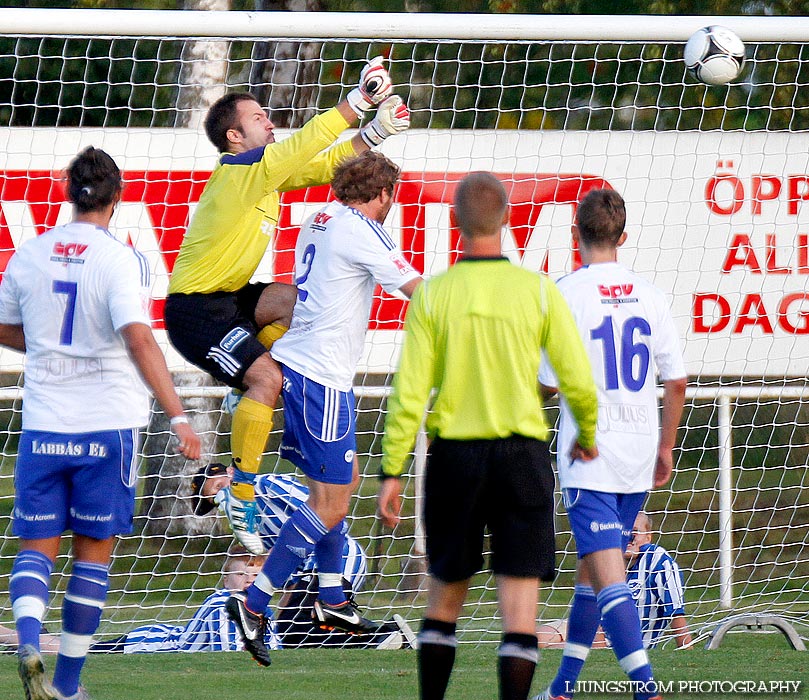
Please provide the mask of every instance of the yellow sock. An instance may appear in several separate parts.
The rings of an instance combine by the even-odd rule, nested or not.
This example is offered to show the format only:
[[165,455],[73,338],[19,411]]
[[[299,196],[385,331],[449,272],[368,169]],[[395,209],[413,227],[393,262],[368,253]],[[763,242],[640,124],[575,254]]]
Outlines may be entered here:
[[276,322],[262,328],[257,334],[257,338],[269,351],[274,343],[274,342],[284,335],[288,329],[288,327]]
[[[273,424],[273,408],[244,396],[240,401],[233,415],[231,441],[231,451],[235,466],[242,471],[251,474],[257,474],[259,469],[264,450]],[[254,500],[255,496],[253,485],[246,483],[234,483],[231,489],[234,496],[242,500]]]

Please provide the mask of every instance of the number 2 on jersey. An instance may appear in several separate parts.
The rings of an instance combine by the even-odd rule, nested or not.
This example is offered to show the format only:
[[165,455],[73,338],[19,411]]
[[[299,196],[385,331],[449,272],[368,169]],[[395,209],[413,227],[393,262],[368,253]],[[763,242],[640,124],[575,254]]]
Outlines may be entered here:
[[641,317],[630,317],[624,323],[620,333],[620,347],[616,346],[614,322],[612,316],[604,316],[601,324],[590,332],[591,339],[603,341],[605,384],[607,390],[619,389],[619,370],[624,387],[633,392],[639,391],[645,383],[650,363],[650,348],[641,341],[635,342],[635,330],[642,336],[651,336],[651,329],[647,320]]
[[306,281],[311,271],[312,265],[316,252],[316,248],[314,244],[310,244],[305,248],[301,264],[306,266],[305,272],[298,277],[296,277],[295,282],[299,290],[297,290],[299,299],[303,302],[307,300],[309,292],[301,287]]
[[60,345],[71,345],[73,336],[73,326],[77,294],[77,283],[63,280],[53,280],[52,290],[56,294],[65,294],[67,298],[63,320],[60,335]]

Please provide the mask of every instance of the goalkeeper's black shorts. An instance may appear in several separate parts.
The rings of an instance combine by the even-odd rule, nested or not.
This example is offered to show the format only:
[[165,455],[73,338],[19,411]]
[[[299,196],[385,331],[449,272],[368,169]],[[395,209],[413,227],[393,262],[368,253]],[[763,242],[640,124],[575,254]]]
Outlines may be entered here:
[[259,330],[255,320],[255,311],[260,295],[268,285],[263,283],[247,285],[237,292],[222,292],[191,294],[172,294],[167,298],[164,311],[165,324],[170,342],[183,357],[218,380],[232,387],[243,389],[243,378],[246,371],[255,360],[266,352],[266,348],[255,338]]

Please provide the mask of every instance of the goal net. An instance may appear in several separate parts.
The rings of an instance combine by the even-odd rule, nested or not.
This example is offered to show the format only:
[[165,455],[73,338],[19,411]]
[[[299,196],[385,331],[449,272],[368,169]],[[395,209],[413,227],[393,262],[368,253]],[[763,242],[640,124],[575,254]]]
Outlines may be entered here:
[[[184,363],[166,342],[161,319],[167,283],[182,237],[217,155],[199,127],[205,107],[226,90],[250,90],[270,109],[280,137],[344,98],[369,56],[386,55],[397,90],[410,105],[413,129],[384,143],[383,151],[403,167],[402,182],[387,227],[427,277],[445,269],[459,257],[458,233],[450,227],[449,207],[457,181],[471,170],[494,171],[509,191],[512,216],[502,235],[507,255],[519,265],[557,277],[579,264],[569,233],[577,203],[591,188],[614,187],[627,201],[629,239],[619,258],[667,292],[685,350],[690,384],[673,481],[648,499],[655,540],[673,555],[684,574],[687,619],[699,638],[731,612],[781,614],[809,637],[809,477],[809,414],[805,407],[809,322],[809,178],[807,86],[809,21],[798,18],[682,18],[354,15],[206,13],[6,10],[0,43],[0,273],[20,243],[69,218],[60,172],[80,149],[90,144],[106,149],[123,169],[126,187],[111,229],[144,253],[152,265],[154,326],[210,461],[228,462],[229,415],[219,408],[226,389]],[[121,635],[138,625],[186,621],[207,595],[218,587],[231,537],[221,516],[192,514],[189,477],[201,466],[173,455],[166,418],[156,411],[144,433],[135,531],[118,542],[101,635]],[[363,360],[356,378],[361,485],[351,504],[350,529],[367,554],[368,576],[357,598],[369,617],[385,619],[398,612],[414,623],[423,609],[424,537],[417,517],[425,441],[420,438],[405,486],[405,518],[393,532],[383,530],[373,517],[387,392],[395,369],[405,303],[381,293],[375,298]],[[3,431],[0,470],[0,624],[12,625],[8,581],[16,546],[11,533],[14,461],[20,430],[22,359],[6,349],[0,355]],[[681,51],[690,33],[708,23],[727,24],[746,40],[747,62],[740,79],[728,86],[707,87],[686,74]],[[291,281],[294,239],[302,219],[328,199],[328,187],[284,194],[278,228],[256,278]],[[565,618],[572,591],[575,549],[561,502],[557,507],[558,578],[542,591],[541,621]],[[499,639],[493,578],[476,575],[458,633],[464,643]],[[278,458],[279,429],[271,439],[261,471],[290,474],[294,468]],[[64,547],[54,569],[55,604],[64,590],[68,557]],[[50,631],[59,631],[56,605],[45,619]]]

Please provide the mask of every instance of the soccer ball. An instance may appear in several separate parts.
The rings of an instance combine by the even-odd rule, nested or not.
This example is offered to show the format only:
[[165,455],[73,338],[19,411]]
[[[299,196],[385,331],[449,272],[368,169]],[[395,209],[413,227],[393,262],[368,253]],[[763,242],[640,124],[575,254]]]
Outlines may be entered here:
[[737,78],[743,67],[745,55],[745,46],[739,37],[731,30],[723,26],[711,25],[700,29],[689,38],[684,49],[684,58],[688,71],[698,80],[711,85],[719,85],[727,83]]

